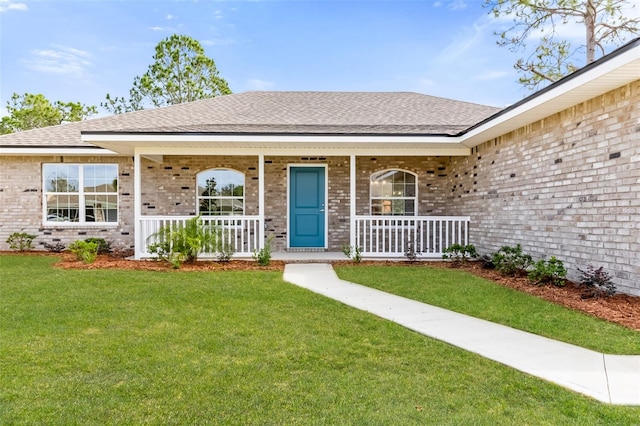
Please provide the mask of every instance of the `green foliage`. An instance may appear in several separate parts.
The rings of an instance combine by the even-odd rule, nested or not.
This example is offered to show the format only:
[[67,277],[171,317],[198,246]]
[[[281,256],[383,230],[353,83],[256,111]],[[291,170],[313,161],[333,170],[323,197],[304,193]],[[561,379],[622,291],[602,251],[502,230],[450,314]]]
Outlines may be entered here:
[[252,258],[261,266],[268,266],[271,260],[272,252],[271,244],[273,240],[273,236],[271,234],[267,239],[263,248],[253,251]]
[[10,249],[16,251],[25,251],[33,249],[32,241],[37,237],[34,235],[23,232],[15,232],[10,235],[6,241],[9,245]]
[[0,134],[5,134],[12,133],[71,122],[84,120],[97,113],[97,108],[94,106],[86,106],[80,103],[66,102],[57,101],[53,104],[41,94],[32,94],[26,93],[22,95],[14,93],[8,102],[6,108],[9,115],[1,118],[0,127]]
[[348,245],[343,245],[342,248],[343,253],[348,257],[355,263],[360,263],[362,260],[362,248],[357,246],[355,247]]
[[134,79],[133,86],[130,90],[130,99],[117,97],[113,98],[107,93],[106,101],[100,105],[110,112],[116,114],[144,109],[147,105],[158,107],[178,104],[232,93],[226,81],[219,76],[214,60],[206,56],[204,49],[200,43],[191,37],[174,34],[158,43],[155,49],[154,61],[142,77],[138,76]]
[[[640,19],[629,10],[633,2],[626,0],[593,0],[587,1],[565,0],[485,0],[485,6],[495,18],[506,18],[503,22],[510,22],[506,27],[494,33],[499,37],[497,43],[501,46],[508,46],[512,52],[530,52],[529,58],[520,58],[514,66],[521,74],[520,83],[533,91],[544,83],[554,82],[584,65],[593,62],[599,55],[603,55],[609,47],[617,47],[626,40],[637,35]],[[576,48],[567,40],[562,30],[568,23],[582,27],[585,35],[584,44]],[[533,40],[538,44],[534,50],[527,49],[527,43]]]
[[199,255],[205,251],[212,252],[216,251],[219,232],[218,228],[212,225],[206,223],[198,216],[188,220],[184,223],[170,224],[163,227],[157,232],[148,237],[149,247],[149,251],[161,260],[168,260],[175,268],[179,268],[183,262],[193,262],[197,261]]
[[223,263],[229,262],[235,253],[235,249],[233,245],[225,241],[219,241],[217,245],[216,258],[218,262],[225,262]]
[[98,244],[94,242],[90,242],[78,240],[69,245],[69,250],[75,254],[77,259],[82,261],[87,264],[95,262],[98,252]]
[[597,298],[601,296],[609,297],[614,295],[616,291],[616,286],[612,280],[612,276],[608,272],[604,271],[604,267],[595,268],[589,264],[586,271],[579,269],[580,275],[580,285],[585,288],[585,292],[582,294],[582,298]]
[[100,254],[107,254],[111,252],[111,244],[104,239],[103,238],[95,237],[91,237],[84,240],[87,242],[92,242],[96,244],[97,246],[97,253]]
[[566,281],[566,276],[567,272],[562,261],[551,255],[551,258],[547,261],[542,259],[535,263],[533,270],[529,271],[528,278],[540,285],[548,284],[552,284],[556,286],[564,286]]
[[518,274],[524,273],[533,262],[532,257],[529,255],[522,252],[521,244],[518,244],[514,247],[504,246],[497,252],[493,253],[491,260],[497,270],[503,274],[511,276]]
[[453,244],[445,249],[443,252],[443,259],[449,259],[453,260],[457,262],[465,262],[471,258],[477,257],[477,252],[475,246],[471,244],[465,245],[457,244]]

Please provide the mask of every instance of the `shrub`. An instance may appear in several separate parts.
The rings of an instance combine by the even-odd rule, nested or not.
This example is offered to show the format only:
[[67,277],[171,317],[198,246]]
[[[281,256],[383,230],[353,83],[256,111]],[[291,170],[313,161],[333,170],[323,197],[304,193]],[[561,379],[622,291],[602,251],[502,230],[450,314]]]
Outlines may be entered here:
[[229,262],[234,254],[235,253],[235,249],[233,245],[227,242],[219,242],[216,254],[216,258],[218,262]]
[[566,281],[566,276],[567,272],[562,261],[553,256],[548,261],[540,260],[534,264],[534,269],[527,274],[529,279],[536,282],[536,284],[542,285],[550,283],[556,286],[564,286]]
[[503,274],[512,276],[520,273],[524,273],[533,262],[531,256],[522,252],[521,244],[518,244],[514,247],[504,246],[497,252],[493,253],[491,260],[497,270]]
[[96,259],[98,250],[98,245],[94,242],[90,242],[78,240],[69,245],[69,250],[76,255],[77,259],[82,261],[87,264],[93,263]]
[[111,252],[111,244],[104,239],[102,238],[95,237],[91,237],[84,240],[87,242],[92,242],[96,244],[97,246],[97,253],[100,254],[107,254]]
[[418,255],[422,254],[421,253],[416,251],[414,247],[414,244],[410,243],[408,243],[407,248],[404,254],[410,262],[415,262],[417,259]]
[[348,245],[343,245],[342,248],[343,253],[348,257],[355,263],[360,263],[362,259],[362,248],[357,246],[355,247]]
[[589,265],[586,271],[579,269],[577,270],[581,273],[580,278],[580,285],[585,288],[581,298],[597,298],[601,296],[609,297],[614,295],[616,291],[616,287],[612,280],[611,275],[605,271],[603,267],[600,267],[596,269],[593,266]]
[[23,232],[15,232],[10,235],[6,241],[9,245],[10,249],[16,251],[25,251],[33,249],[33,245],[32,243],[36,236]]
[[49,252],[60,253],[65,250],[66,246],[61,242],[57,241],[59,242],[54,242],[50,244],[48,243],[44,243],[44,246]]
[[271,243],[274,237],[270,235],[265,243],[264,247],[259,250],[254,250],[252,257],[260,266],[269,266],[271,259]]
[[150,253],[155,254],[160,260],[168,260],[177,270],[183,262],[195,262],[200,254],[205,251],[215,251],[219,232],[218,228],[204,222],[197,216],[182,223],[165,225],[157,232],[148,237],[151,242],[149,246]]
[[466,262],[468,259],[477,257],[477,252],[475,246],[471,244],[468,245],[454,244],[445,249],[443,252],[443,259],[451,259],[457,262]]

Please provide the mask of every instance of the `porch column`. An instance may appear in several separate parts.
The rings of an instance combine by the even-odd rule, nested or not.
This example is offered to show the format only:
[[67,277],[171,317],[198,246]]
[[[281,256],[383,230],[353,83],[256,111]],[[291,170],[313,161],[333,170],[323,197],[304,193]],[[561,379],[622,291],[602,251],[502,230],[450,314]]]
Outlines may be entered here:
[[356,155],[351,153],[350,158],[350,241],[349,245],[355,248],[356,244]]
[[258,227],[258,237],[259,239],[258,244],[258,248],[261,249],[264,247],[265,239],[265,193],[264,170],[264,154],[259,154],[258,159],[258,175],[259,173],[258,180],[259,188],[258,192],[259,196],[258,204],[259,202],[258,211],[259,220]]
[[134,243],[135,259],[141,259],[142,252],[141,241],[140,241],[142,229],[141,228],[141,158],[139,153],[135,151],[134,156],[134,196],[133,200],[134,210]]

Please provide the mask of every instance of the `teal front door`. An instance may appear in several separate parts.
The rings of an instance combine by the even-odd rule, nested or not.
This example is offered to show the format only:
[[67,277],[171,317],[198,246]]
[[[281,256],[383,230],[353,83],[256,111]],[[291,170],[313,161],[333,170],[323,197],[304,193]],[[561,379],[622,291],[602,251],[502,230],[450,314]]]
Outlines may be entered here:
[[290,167],[290,176],[289,223],[289,246],[293,248],[325,248],[325,167]]

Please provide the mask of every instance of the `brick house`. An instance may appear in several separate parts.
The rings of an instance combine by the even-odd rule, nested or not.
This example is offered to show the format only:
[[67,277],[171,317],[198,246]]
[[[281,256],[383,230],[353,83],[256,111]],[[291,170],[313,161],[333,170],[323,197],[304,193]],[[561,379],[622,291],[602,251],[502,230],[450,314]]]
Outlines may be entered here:
[[519,244],[536,258],[558,257],[566,263],[570,278],[587,265],[602,266],[614,275],[619,290],[640,295],[640,39],[635,40],[588,66],[505,109],[409,93],[250,92],[0,136],[0,249],[7,249],[6,240],[11,233],[23,231],[36,234],[39,247],[53,241],[69,242],[91,236],[109,239],[116,248],[134,248],[136,258],[148,258],[148,237],[165,224],[183,222],[196,215],[221,227],[238,255],[249,255],[272,235],[274,250],[339,251],[343,245],[362,247],[365,256],[402,257],[409,246],[426,257],[438,258],[451,243],[472,243],[486,255],[505,245]]

